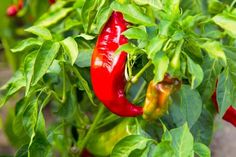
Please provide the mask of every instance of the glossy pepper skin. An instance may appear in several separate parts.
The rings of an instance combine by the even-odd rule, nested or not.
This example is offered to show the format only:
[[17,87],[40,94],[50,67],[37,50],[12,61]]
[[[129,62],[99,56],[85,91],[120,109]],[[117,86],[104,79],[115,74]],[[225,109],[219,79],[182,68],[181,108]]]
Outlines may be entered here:
[[[235,109],[231,106],[230,106],[225,113],[223,117],[224,120],[230,123],[236,127],[236,109]],[[214,105],[218,113],[219,109],[218,107],[217,98],[216,91],[215,90],[211,98]]]
[[18,9],[21,10],[22,9],[24,4],[23,1],[24,0],[18,0]]
[[164,81],[158,82],[160,83],[155,83],[152,81],[149,83],[148,88],[146,93],[146,97],[143,112],[143,118],[147,120],[154,120],[162,116],[168,109],[169,98],[172,93],[178,90],[181,86],[181,82],[176,78],[172,78],[170,75],[166,74],[163,80]]
[[55,3],[57,1],[55,0],[48,0],[49,4],[51,5]]
[[18,0],[18,1],[17,5],[13,4],[8,7],[7,10],[7,14],[9,17],[13,17],[17,15],[18,11],[22,9],[24,4],[23,5],[23,0]]
[[83,149],[82,153],[81,153],[80,157],[94,157],[87,149]]
[[7,16],[12,17],[16,16],[18,11],[18,7],[16,5],[12,5],[7,8],[7,13],[6,11]]
[[108,21],[105,25],[102,31],[98,37],[97,43],[92,55],[91,66],[91,77],[93,89],[98,99],[113,113],[123,117],[132,117],[142,115],[143,111],[142,107],[136,106],[128,101],[125,95],[124,89],[126,84],[125,76],[124,75],[125,67],[127,56],[127,52],[122,52],[116,55],[115,52],[119,46],[128,42],[127,38],[121,34],[127,29],[128,23],[124,20],[123,15],[119,12],[113,12]]
[[134,123],[133,119],[125,118],[127,119],[125,119],[117,125],[111,129],[104,132],[102,132],[98,133],[91,137],[89,141],[88,142],[87,147],[88,151],[97,156],[109,156],[111,153],[115,145],[122,139],[127,136],[132,135],[138,134],[137,130],[138,130],[136,125],[133,125]]

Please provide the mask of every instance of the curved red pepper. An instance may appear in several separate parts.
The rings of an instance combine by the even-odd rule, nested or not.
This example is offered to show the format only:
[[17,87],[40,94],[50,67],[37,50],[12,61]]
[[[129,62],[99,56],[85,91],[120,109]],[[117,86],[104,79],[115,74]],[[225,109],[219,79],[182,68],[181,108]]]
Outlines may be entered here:
[[91,76],[93,88],[95,94],[102,103],[112,112],[120,116],[129,117],[137,116],[142,115],[143,111],[142,107],[136,106],[128,101],[125,95],[124,89],[126,82],[124,75],[127,54],[126,52],[122,52],[118,54],[114,53],[119,46],[128,42],[127,38],[121,33],[127,29],[128,23],[124,19],[122,14],[118,12],[113,12],[98,38],[92,57],[91,64]]
[[[230,123],[236,127],[236,109],[235,109],[231,106],[230,106],[225,113],[223,117],[224,120]],[[219,110],[217,101],[216,96],[216,92],[215,90],[211,98],[215,107],[218,113]]]

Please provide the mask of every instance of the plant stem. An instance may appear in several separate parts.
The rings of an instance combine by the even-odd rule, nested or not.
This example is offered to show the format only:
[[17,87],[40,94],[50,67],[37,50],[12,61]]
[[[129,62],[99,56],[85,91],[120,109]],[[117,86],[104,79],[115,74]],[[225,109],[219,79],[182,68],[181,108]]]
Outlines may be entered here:
[[142,93],[142,92],[144,89],[147,83],[145,82],[144,82],[139,89],[133,100],[133,103],[136,103]]
[[98,123],[101,118],[105,108],[103,104],[99,104],[99,108],[98,113],[97,113],[95,118],[89,130],[88,131],[88,132],[84,138],[81,142],[78,147],[79,147],[80,151],[79,154],[80,156],[82,152],[84,147],[85,147],[87,142],[95,129]]
[[230,11],[231,10],[236,2],[236,0],[235,0],[231,3],[230,7]]
[[132,83],[136,83],[139,78],[146,70],[152,63],[150,59],[149,62],[136,74],[131,80]]
[[126,88],[126,92],[128,92],[130,88],[132,83],[136,83],[139,78],[146,70],[152,63],[150,59],[149,61],[135,76],[131,79],[132,80],[128,82]]
[[[132,76],[132,69],[130,65],[130,63],[129,61],[127,65],[128,69],[128,73],[129,77]],[[128,55],[128,61],[130,56],[128,53],[127,57]]]
[[97,129],[102,128],[100,127],[106,126],[106,125],[111,123],[115,121],[116,120],[120,119],[121,117],[118,116],[114,114],[112,114],[106,118],[101,122],[103,123],[99,125],[95,128]]
[[63,88],[62,86],[63,90],[62,88],[63,92],[62,95],[63,93],[62,97],[62,101],[61,99],[62,103],[64,103],[66,99],[66,82],[65,71],[65,67],[63,62],[62,64],[62,68],[63,82]]

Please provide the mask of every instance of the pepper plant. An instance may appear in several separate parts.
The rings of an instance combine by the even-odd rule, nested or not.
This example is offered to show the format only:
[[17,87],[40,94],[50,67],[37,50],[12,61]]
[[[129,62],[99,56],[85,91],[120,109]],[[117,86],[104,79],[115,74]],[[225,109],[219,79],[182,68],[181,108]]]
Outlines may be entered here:
[[[211,157],[210,146],[214,125],[214,117],[218,112],[220,117],[225,117],[229,109],[233,111],[228,118],[223,118],[234,125],[236,117],[235,111],[236,105],[236,28],[236,16],[235,1],[227,0],[119,0],[57,0],[33,25],[25,28],[28,35],[14,46],[10,51],[24,57],[19,67],[10,80],[1,87],[1,108],[11,98],[17,99],[11,118],[5,126],[12,143],[17,148],[16,157],[69,156],[102,156],[123,157],[142,156],[191,157],[195,156],[204,157]],[[138,112],[132,112],[131,106]],[[212,98],[216,107],[214,109]]]

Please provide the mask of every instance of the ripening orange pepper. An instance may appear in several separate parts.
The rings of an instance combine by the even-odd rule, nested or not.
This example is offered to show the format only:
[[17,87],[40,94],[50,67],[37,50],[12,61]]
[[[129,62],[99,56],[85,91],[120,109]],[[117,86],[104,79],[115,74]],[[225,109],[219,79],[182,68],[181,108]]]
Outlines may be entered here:
[[146,97],[143,110],[143,118],[147,120],[154,120],[160,117],[165,114],[166,111],[168,110],[169,98],[171,94],[180,88],[181,84],[181,82],[176,78],[172,78],[170,75],[166,74],[163,80],[164,81],[162,81],[158,83],[154,83],[154,81],[151,81],[148,86],[147,92],[146,93]]

